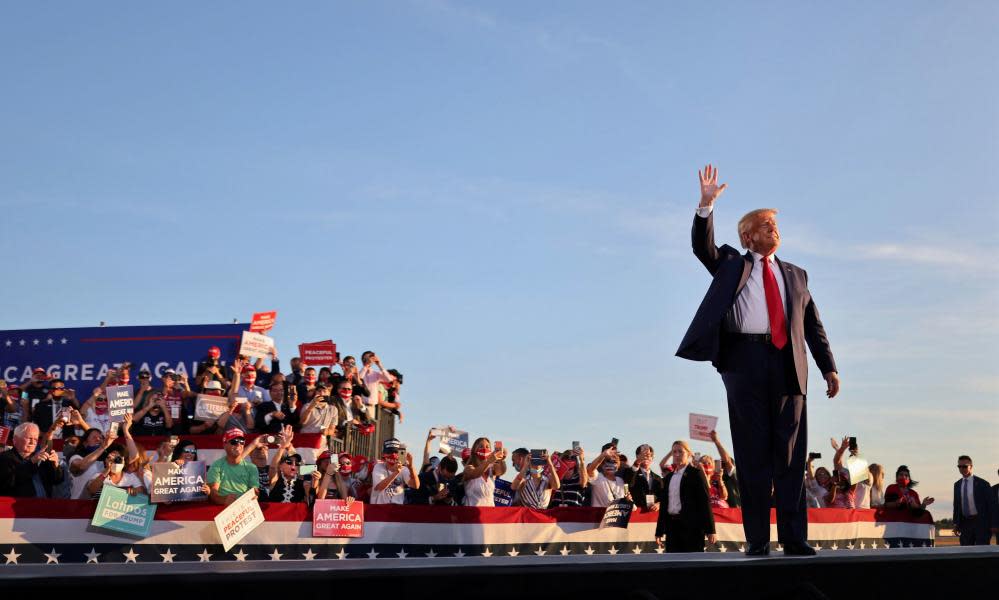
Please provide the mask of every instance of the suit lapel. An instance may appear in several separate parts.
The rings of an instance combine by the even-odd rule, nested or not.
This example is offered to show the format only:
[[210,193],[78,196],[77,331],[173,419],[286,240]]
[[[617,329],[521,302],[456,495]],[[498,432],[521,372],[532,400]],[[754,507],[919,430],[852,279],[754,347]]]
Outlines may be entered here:
[[790,267],[785,266],[774,254],[774,262],[778,265],[780,273],[783,279],[784,283],[785,296],[784,300],[785,308],[785,318],[787,323],[791,323],[792,305],[791,298],[798,296],[792,294],[791,286],[796,278],[789,278]]
[[747,282],[752,270],[753,262],[753,258],[751,253],[748,250],[743,256],[744,261],[742,274],[735,293],[735,297],[737,297]]

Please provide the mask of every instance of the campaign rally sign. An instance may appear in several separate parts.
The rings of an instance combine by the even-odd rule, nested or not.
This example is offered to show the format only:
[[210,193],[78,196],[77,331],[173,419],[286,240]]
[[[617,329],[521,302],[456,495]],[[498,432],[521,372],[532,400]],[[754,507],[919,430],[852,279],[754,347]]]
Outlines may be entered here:
[[217,531],[225,552],[227,552],[254,529],[264,522],[264,517],[256,497],[255,489],[251,488],[216,516],[214,520]]
[[228,402],[227,397],[202,394],[198,394],[196,399],[194,419],[207,422],[216,420],[222,415],[229,411]]
[[126,385],[122,386],[107,386],[106,393],[108,404],[108,413],[112,422],[123,422],[125,415],[133,413],[134,403],[134,394],[132,385]]
[[316,500],[313,511],[313,537],[363,537],[364,527],[364,504],[359,501],[334,500]]
[[336,351],[336,345],[331,339],[319,342],[299,344],[299,356],[304,363],[309,366],[332,366],[338,363],[338,357]]
[[689,433],[692,440],[711,441],[710,432],[715,430],[717,425],[718,417],[691,413],[689,415]]
[[239,354],[252,358],[267,358],[270,354],[274,345],[273,339],[267,336],[249,331],[243,331],[240,346]]
[[152,486],[150,491],[151,503],[192,501],[203,500],[207,498],[201,487],[206,483],[206,464],[202,461],[194,461],[178,465],[172,462],[163,463],[159,462],[151,463],[152,471]]
[[102,383],[110,369],[118,368],[125,360],[133,364],[131,375],[134,381],[139,370],[149,370],[157,382],[165,369],[172,368],[179,374],[194,378],[199,362],[205,358],[209,346],[218,346],[221,350],[221,363],[226,364],[235,357],[241,333],[246,324],[219,324],[210,325],[133,326],[16,330],[0,330],[0,375],[9,383],[19,383],[30,378],[32,370],[37,367],[44,368],[49,376],[62,378],[81,400],[89,397],[95,387]]
[[460,455],[463,449],[469,448],[469,435],[467,431],[453,430],[447,428],[443,428],[441,433],[440,442],[440,453],[445,454],[449,454]]
[[627,528],[634,505],[628,500],[624,498],[611,502],[606,508],[599,526],[600,529],[609,528]]
[[512,505],[514,494],[511,482],[497,477],[495,480],[494,498],[495,506],[501,506],[508,507]]
[[254,313],[251,322],[249,331],[256,333],[266,333],[273,328],[276,320],[277,311],[270,311],[266,312],[262,312]]
[[140,537],[147,537],[153,522],[156,510],[156,506],[149,504],[149,497],[141,494],[132,496],[125,490],[109,485],[104,485],[91,523],[94,526]]
[[0,446],[6,445],[11,432],[11,428],[6,426],[0,426]]

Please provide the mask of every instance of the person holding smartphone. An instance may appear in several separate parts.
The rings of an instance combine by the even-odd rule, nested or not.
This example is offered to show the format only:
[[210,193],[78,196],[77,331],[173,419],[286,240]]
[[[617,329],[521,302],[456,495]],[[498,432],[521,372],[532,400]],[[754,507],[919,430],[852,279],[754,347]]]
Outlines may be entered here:
[[521,505],[528,508],[541,509],[546,509],[551,501],[552,493],[560,488],[560,480],[548,450],[542,450],[541,461],[533,459],[523,461],[523,468],[514,479],[511,485],[512,489],[517,492]]
[[132,496],[146,493],[146,487],[136,474],[125,471],[126,453],[125,448],[119,445],[112,445],[105,450],[101,457],[102,468],[85,486],[80,499],[98,499],[104,486],[108,485],[124,489]]
[[468,461],[462,475],[464,486],[466,506],[494,507],[495,478],[502,476],[506,471],[505,457],[507,452],[502,449],[494,450],[489,439],[481,436],[473,443]]

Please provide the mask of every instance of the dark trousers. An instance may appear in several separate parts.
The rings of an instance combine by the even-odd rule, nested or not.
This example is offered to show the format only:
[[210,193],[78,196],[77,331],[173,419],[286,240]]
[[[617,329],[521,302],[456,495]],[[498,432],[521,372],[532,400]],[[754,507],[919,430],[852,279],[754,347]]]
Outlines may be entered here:
[[961,517],[958,526],[960,530],[959,542],[961,546],[984,545],[989,545],[991,540],[991,532],[987,523],[981,516],[971,517]]
[[672,553],[683,552],[704,552],[704,546],[705,534],[700,528],[694,527],[685,522],[682,518],[667,516],[665,536],[666,536],[665,547],[666,552]]
[[727,337],[723,345],[724,358],[721,371],[726,390],[740,492],[745,535],[749,544],[761,544],[770,541],[770,510],[775,496],[778,540],[782,543],[804,543],[807,539],[807,513],[804,489],[804,474],[807,450],[807,427],[805,397],[799,393],[789,345],[778,351],[772,344]]

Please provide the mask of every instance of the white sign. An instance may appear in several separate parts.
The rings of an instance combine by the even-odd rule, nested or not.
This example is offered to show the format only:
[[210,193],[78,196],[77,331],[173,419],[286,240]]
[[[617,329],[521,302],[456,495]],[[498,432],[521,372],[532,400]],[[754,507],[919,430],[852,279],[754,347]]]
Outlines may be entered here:
[[243,331],[239,354],[252,358],[259,358],[264,359],[269,357],[274,346],[274,342],[272,338],[261,334],[248,331]]
[[207,422],[214,421],[224,414],[229,411],[228,402],[226,397],[209,395],[203,394],[199,394],[196,399],[195,414],[195,419]]
[[258,526],[264,522],[264,517],[256,497],[256,490],[251,488],[215,517],[215,525],[225,552],[227,552]]
[[689,415],[689,432],[691,440],[711,441],[710,432],[715,430],[717,425],[718,417],[691,413]]
[[122,386],[107,386],[106,391],[110,420],[114,422],[124,422],[124,415],[133,413],[134,405],[134,401],[133,386],[128,385]]
[[869,476],[868,465],[867,461],[858,456],[851,456],[846,459],[845,465],[850,475],[850,482],[852,486],[862,482],[868,481]]

